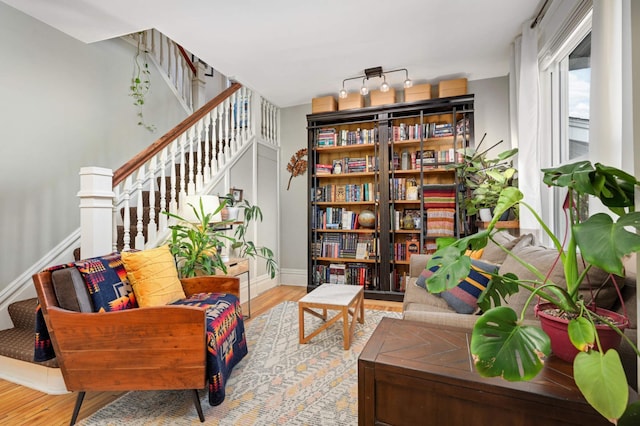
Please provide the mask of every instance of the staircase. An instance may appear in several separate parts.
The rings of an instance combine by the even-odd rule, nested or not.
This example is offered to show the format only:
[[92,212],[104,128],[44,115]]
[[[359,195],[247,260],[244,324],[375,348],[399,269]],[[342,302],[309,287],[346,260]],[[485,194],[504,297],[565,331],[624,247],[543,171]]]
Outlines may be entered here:
[[[259,144],[277,152],[279,115],[276,107],[238,83],[234,84],[207,103],[151,145],[113,173],[113,201],[112,230],[106,243],[113,251],[154,247],[165,241],[169,234],[170,221],[160,211],[169,211],[178,215],[181,202],[188,195],[210,194],[214,192],[224,194],[230,186],[231,168],[243,154],[252,153],[255,165],[258,149],[251,146]],[[52,394],[67,393],[55,359],[40,363],[33,363],[36,298],[11,302],[7,310],[14,327],[0,331],[0,378]],[[94,235],[81,228],[82,239],[105,238]],[[33,270],[24,272],[27,278],[44,267],[35,264]],[[20,288],[34,287],[30,280],[25,279]]]

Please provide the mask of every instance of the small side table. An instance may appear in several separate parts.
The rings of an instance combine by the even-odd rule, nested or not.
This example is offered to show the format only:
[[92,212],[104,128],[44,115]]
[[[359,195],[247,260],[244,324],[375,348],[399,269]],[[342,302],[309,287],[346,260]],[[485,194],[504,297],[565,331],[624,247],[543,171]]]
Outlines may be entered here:
[[247,274],[248,306],[248,314],[246,315],[246,319],[251,317],[250,303],[251,299],[250,292],[250,279],[249,260],[245,258],[230,258],[225,264],[227,268],[227,275],[237,277],[245,273]]
[[[300,344],[304,344],[310,341],[314,337],[340,319],[343,321],[343,347],[345,351],[349,349],[356,322],[364,323],[364,318],[363,287],[355,285],[331,284],[323,284],[312,291],[298,301],[299,313],[299,340]],[[321,319],[326,322],[308,335],[305,335],[304,318],[304,313],[309,313]],[[332,318],[327,321],[327,310],[338,310],[339,312]],[[314,309],[322,309],[322,314],[315,311]],[[353,317],[349,325],[349,316]]]

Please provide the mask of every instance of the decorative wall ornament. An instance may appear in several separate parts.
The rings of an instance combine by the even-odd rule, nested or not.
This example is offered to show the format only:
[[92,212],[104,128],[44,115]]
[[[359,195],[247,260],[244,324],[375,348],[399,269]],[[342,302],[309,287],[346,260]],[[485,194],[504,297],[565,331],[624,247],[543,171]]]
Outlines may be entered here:
[[307,157],[307,147],[299,150],[291,157],[290,161],[287,165],[287,169],[291,174],[288,183],[287,190],[289,190],[291,181],[293,178],[304,174],[307,169],[307,160],[303,157]]

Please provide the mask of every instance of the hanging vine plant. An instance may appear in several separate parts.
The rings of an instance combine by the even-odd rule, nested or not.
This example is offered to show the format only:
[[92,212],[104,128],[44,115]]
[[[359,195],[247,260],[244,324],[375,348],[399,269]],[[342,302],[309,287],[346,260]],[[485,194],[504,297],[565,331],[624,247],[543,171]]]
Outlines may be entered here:
[[137,39],[137,48],[134,57],[134,65],[130,88],[130,95],[134,100],[134,104],[137,108],[138,124],[151,132],[156,131],[156,126],[152,124],[148,124],[145,120],[143,113],[143,107],[145,104],[145,99],[150,89],[150,72],[148,62],[148,52],[142,43],[144,35],[143,32],[139,32]]

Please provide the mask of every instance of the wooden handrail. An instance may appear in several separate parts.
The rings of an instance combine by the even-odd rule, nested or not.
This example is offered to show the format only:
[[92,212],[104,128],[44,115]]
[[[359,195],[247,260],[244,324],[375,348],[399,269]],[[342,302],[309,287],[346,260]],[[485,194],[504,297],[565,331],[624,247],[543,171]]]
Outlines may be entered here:
[[181,45],[177,44],[176,44],[182,56],[191,70],[194,75],[198,74],[197,73],[196,68],[192,61],[189,57],[185,50]]
[[218,95],[161,137],[135,156],[114,172],[113,179],[113,187],[115,187],[144,164],[197,122],[213,109],[242,87],[241,84],[236,82]]

